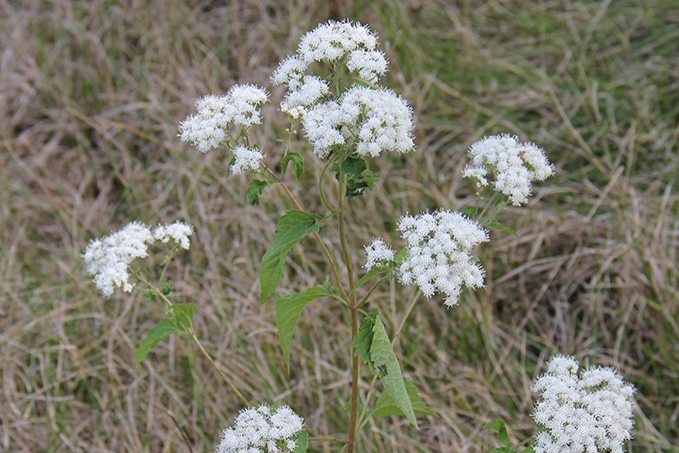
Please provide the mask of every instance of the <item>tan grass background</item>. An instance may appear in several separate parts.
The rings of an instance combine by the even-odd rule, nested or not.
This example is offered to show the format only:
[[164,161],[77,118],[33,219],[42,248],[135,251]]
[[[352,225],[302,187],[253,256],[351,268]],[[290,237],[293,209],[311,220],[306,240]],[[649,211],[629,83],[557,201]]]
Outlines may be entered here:
[[[485,134],[509,132],[542,145],[559,173],[538,187],[528,206],[503,213],[500,220],[516,228],[517,236],[495,233],[480,257],[488,271],[487,288],[447,312],[437,298],[422,301],[399,343],[404,370],[439,416],[423,418],[418,432],[399,419],[375,419],[362,434],[359,452],[482,452],[498,445],[482,425],[499,416],[508,422],[513,441],[524,442],[532,433],[530,384],[552,353],[572,354],[585,364],[615,366],[638,388],[635,437],[629,451],[678,451],[679,400],[679,197],[677,192],[679,123],[679,10],[673,1],[449,1],[439,0],[318,2],[133,0],[0,0],[0,342],[1,356],[0,450],[10,452],[112,451],[165,452],[188,450],[168,413],[172,413],[196,451],[212,451],[222,428],[239,412],[239,403],[189,343],[174,337],[164,342],[139,366],[132,364],[136,344],[163,313],[139,293],[102,300],[85,274],[80,257],[89,240],[136,220],[152,223],[185,219],[197,228],[192,248],[170,266],[177,300],[198,303],[197,330],[207,346],[249,396],[288,404],[305,417],[312,435],[344,435],[349,382],[348,316],[328,301],[307,309],[293,349],[291,376],[284,376],[272,305],[258,305],[258,263],[285,205],[274,188],[267,192],[258,208],[245,204],[246,178],[230,178],[226,171],[230,157],[215,151],[205,156],[179,143],[176,125],[192,110],[195,97],[244,82],[269,86],[269,76],[281,58],[293,51],[302,34],[333,15],[363,21],[377,32],[392,64],[388,84],[412,103],[417,116],[418,153],[403,157],[381,156],[376,163],[381,175],[373,196],[354,200],[351,236],[357,265],[362,264],[362,247],[373,235],[392,237],[397,216],[439,207],[455,209],[474,201],[472,187],[459,179],[468,145]],[[282,288],[289,291],[322,282],[328,271],[314,242],[306,241],[294,250]],[[393,330],[413,292],[396,284],[382,286],[372,297]],[[275,90],[258,138],[272,163],[280,158],[279,136],[285,123],[275,110],[281,91]],[[313,170],[295,190],[310,211],[315,209]],[[311,451],[339,451],[337,444],[314,443]],[[336,245],[331,228],[323,233]]]

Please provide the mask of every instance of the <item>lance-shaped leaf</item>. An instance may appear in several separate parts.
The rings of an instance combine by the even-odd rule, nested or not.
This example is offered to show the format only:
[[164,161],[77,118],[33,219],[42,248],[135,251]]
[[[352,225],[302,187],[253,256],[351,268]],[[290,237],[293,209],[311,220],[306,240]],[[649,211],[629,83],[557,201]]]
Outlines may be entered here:
[[265,180],[254,179],[250,183],[247,188],[246,195],[246,199],[248,204],[253,205],[259,205],[260,198],[264,190],[269,184],[269,182]]
[[314,232],[319,230],[319,226],[321,217],[317,215],[301,211],[288,211],[279,219],[271,246],[267,250],[262,259],[260,270],[260,287],[261,293],[260,302],[263,303],[271,296],[279,284],[283,274],[283,267],[288,253],[292,247],[304,237]]
[[179,331],[179,329],[175,323],[169,319],[165,318],[155,325],[146,335],[137,349],[135,355],[135,364],[139,364],[152,348],[165,338],[171,334]]
[[193,327],[192,319],[196,311],[196,305],[191,303],[174,303],[171,309],[174,316],[174,324],[176,325],[177,329],[187,333],[191,331]]
[[311,302],[323,296],[333,296],[330,284],[326,282],[324,285],[317,285],[300,292],[287,295],[277,295],[276,300],[276,319],[281,347],[288,372],[290,368],[290,347],[294,331],[300,316],[305,307]]
[[303,429],[296,434],[293,438],[295,442],[295,448],[294,453],[304,453],[307,451],[308,441],[309,436],[307,430]]
[[[396,405],[391,397],[388,393],[383,393],[377,400],[372,411],[372,415],[380,417],[393,415],[402,416],[404,415],[403,411]],[[406,390],[413,407],[414,413],[418,415],[437,415],[424,401],[420,396],[414,384],[409,380],[405,380]]]
[[295,175],[298,182],[300,181],[304,168],[305,163],[303,157],[300,153],[293,152],[285,154],[282,160],[281,164],[283,173],[286,171],[288,164],[292,162]]
[[385,388],[395,404],[400,408],[406,418],[410,421],[412,425],[419,429],[417,423],[412,403],[407,391],[398,360],[394,352],[388,336],[380,318],[376,317],[374,324],[372,342],[370,348],[370,356],[373,367],[380,377]]
[[373,338],[373,331],[375,320],[379,315],[376,309],[369,313],[365,318],[359,327],[358,335],[354,338],[352,344],[357,356],[361,358],[364,363],[369,364],[372,368],[372,364],[370,356],[370,350]]

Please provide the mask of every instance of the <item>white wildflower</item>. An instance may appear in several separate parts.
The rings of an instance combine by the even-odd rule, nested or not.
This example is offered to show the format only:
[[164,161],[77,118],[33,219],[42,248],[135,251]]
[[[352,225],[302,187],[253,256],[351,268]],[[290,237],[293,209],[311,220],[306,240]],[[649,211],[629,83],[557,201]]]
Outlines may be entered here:
[[623,453],[623,443],[630,438],[633,425],[632,408],[635,389],[632,385],[624,382],[621,377],[613,368],[591,367],[578,377],[578,364],[572,357],[556,356],[548,363],[547,373],[539,377],[531,389],[542,396],[536,405],[533,416],[535,423],[543,429],[536,437],[535,453],[593,453],[600,452]]
[[127,268],[135,258],[142,258],[148,256],[147,245],[155,241],[148,226],[134,221],[122,229],[103,238],[92,241],[88,246],[84,254],[84,260],[88,273],[94,276],[95,285],[105,297],[109,297],[113,294],[115,287],[122,287],[124,291],[131,292],[133,286],[129,281],[130,276]]
[[280,407],[272,411],[268,406],[263,405],[257,408],[249,408],[244,410],[238,415],[232,428],[226,428],[223,432],[221,441],[217,448],[216,453],[250,453],[265,452],[269,453],[280,452],[293,452],[297,444],[292,438],[303,429],[304,421],[287,406]]
[[199,98],[196,102],[197,113],[186,118],[179,127],[181,141],[191,143],[204,153],[221,145],[229,133],[228,128],[230,124],[248,127],[261,122],[260,107],[269,98],[265,89],[252,85],[235,85],[223,96],[217,96],[212,94]]
[[358,23],[330,21],[320,25],[303,36],[298,47],[298,54],[304,62],[334,61],[345,56],[346,53],[360,47],[370,50],[374,49],[377,43],[377,38],[368,28]]
[[384,263],[394,260],[395,253],[391,248],[384,243],[383,239],[379,238],[374,238],[369,245],[365,246],[366,254],[367,258],[364,267],[369,270]]
[[231,166],[231,171],[233,175],[237,175],[247,170],[258,170],[261,166],[261,162],[264,156],[257,148],[248,148],[243,146],[239,146],[234,149],[235,162]]
[[383,52],[376,50],[372,50],[356,49],[350,53],[346,64],[348,69],[352,72],[357,72],[360,78],[366,81],[373,83],[377,82],[380,76],[386,72],[387,68],[387,62]]
[[319,77],[311,75],[307,75],[299,85],[297,89],[289,91],[281,103],[281,110],[294,118],[301,118],[306,111],[308,107],[313,105],[329,93],[329,87],[326,81]]
[[496,190],[508,196],[514,206],[524,204],[531,192],[531,181],[542,181],[553,174],[553,167],[548,161],[542,149],[532,143],[520,143],[517,137],[504,134],[484,138],[471,146],[468,152],[472,162],[463,170],[463,177],[469,177],[477,181],[481,185],[488,185],[486,177],[488,173],[494,174],[495,179],[493,185]]
[[271,78],[272,82],[276,85],[288,85],[290,89],[297,90],[301,84],[302,79],[308,67],[308,63],[296,56],[289,56],[279,64],[278,68],[274,72]]
[[488,234],[478,223],[454,212],[439,210],[432,214],[427,213],[414,216],[406,215],[400,219],[398,229],[406,243],[408,256],[399,268],[400,281],[404,284],[416,284],[427,298],[438,291],[447,295],[444,304],[449,307],[456,305],[463,285],[473,289],[483,286],[484,269],[476,263],[470,253],[473,246],[488,240]]
[[343,145],[351,141],[358,155],[375,157],[384,151],[393,151],[403,153],[414,150],[412,110],[405,100],[389,90],[376,90],[368,87],[354,86],[345,92],[338,101],[329,101],[315,106],[304,115],[302,122],[308,138],[314,147],[315,154],[322,158],[328,155],[333,145]]
[[189,238],[193,235],[193,227],[190,225],[180,221],[178,221],[168,225],[160,225],[156,227],[153,233],[154,239],[162,242],[167,243],[171,240],[182,248],[188,250],[190,246],[190,242]]

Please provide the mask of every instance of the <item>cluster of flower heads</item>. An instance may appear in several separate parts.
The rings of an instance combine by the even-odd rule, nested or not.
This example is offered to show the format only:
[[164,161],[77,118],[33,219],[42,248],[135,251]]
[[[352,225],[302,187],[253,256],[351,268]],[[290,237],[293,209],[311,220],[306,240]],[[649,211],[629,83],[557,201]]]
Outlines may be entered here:
[[265,405],[255,408],[249,408],[240,412],[233,427],[223,430],[222,439],[216,450],[217,453],[274,453],[293,452],[297,446],[293,437],[303,429],[304,423],[303,419],[294,412],[287,406],[281,406],[276,409],[272,409]]
[[116,287],[122,287],[124,291],[131,292],[133,288],[128,270],[129,266],[134,259],[148,256],[147,246],[156,241],[167,243],[185,249],[189,248],[189,238],[193,233],[193,227],[180,221],[167,225],[159,225],[153,231],[145,224],[138,222],[132,222],[122,229],[114,232],[103,238],[91,241],[84,254],[84,260],[88,273],[94,276],[94,283],[104,296],[110,297]]
[[354,86],[348,90],[336,101],[332,100],[316,105],[303,116],[302,123],[308,138],[314,149],[314,153],[322,158],[327,156],[335,145],[353,144],[358,155],[375,157],[384,151],[404,153],[414,150],[414,143],[412,135],[413,124],[411,108],[404,100],[391,91],[374,89],[360,86]]
[[281,104],[281,109],[295,118],[300,118],[309,107],[315,104],[329,93],[329,84],[323,78],[307,73],[314,62],[332,63],[344,58],[347,69],[367,82],[376,83],[387,70],[387,61],[382,52],[375,49],[377,42],[377,36],[366,27],[358,23],[330,21],[320,25],[303,36],[300,42],[297,53],[286,58],[273,73],[272,80],[275,85],[287,85],[288,92]]
[[536,436],[535,453],[593,453],[600,452],[623,453],[623,442],[631,438],[634,386],[624,382],[615,369],[598,367],[586,369],[579,377],[578,372],[579,365],[572,357],[556,356],[548,362],[548,372],[537,379],[532,390],[540,394],[541,398],[536,405],[533,416],[535,423],[544,429]]
[[288,91],[281,104],[281,110],[296,119],[301,119],[304,130],[314,149],[314,153],[322,158],[329,154],[334,145],[352,145],[358,155],[375,157],[384,151],[408,152],[414,150],[412,110],[406,101],[389,90],[358,85],[352,86],[337,99],[330,99],[329,81],[310,73],[310,66],[315,62],[331,63],[343,59],[348,70],[367,82],[375,84],[387,69],[387,62],[382,51],[376,50],[377,38],[367,27],[357,23],[330,21],[309,32],[302,38],[296,54],[285,59],[273,73],[272,80],[275,85],[287,85]]
[[513,205],[518,206],[526,202],[531,192],[531,181],[541,181],[553,174],[553,169],[546,157],[543,150],[533,143],[522,143],[514,136],[504,134],[484,138],[471,146],[468,152],[472,162],[463,170],[463,176],[474,179],[481,187],[489,184],[487,177],[489,173],[494,175],[493,185],[496,190],[508,196]]
[[[404,285],[416,284],[427,298],[439,291],[447,296],[443,304],[449,307],[456,305],[463,285],[473,289],[483,286],[484,271],[471,254],[471,248],[488,240],[487,231],[474,221],[469,219],[458,213],[445,210],[440,210],[433,213],[426,213],[415,216],[406,215],[399,220],[398,229],[406,244],[407,256],[398,268],[399,279]],[[374,267],[394,260],[394,253],[381,239],[376,238],[366,248],[367,259],[365,266],[368,270]]]
[[[212,94],[199,98],[196,102],[197,113],[190,116],[180,123],[179,129],[181,141],[189,142],[198,148],[203,153],[224,144],[230,133],[229,129],[230,125],[246,128],[261,123],[260,107],[268,100],[268,93],[261,87],[247,85],[235,85],[224,96],[217,96]],[[247,153],[235,151],[235,162],[232,166],[233,173],[238,174],[244,169],[258,169],[263,156],[257,148],[249,148]]]

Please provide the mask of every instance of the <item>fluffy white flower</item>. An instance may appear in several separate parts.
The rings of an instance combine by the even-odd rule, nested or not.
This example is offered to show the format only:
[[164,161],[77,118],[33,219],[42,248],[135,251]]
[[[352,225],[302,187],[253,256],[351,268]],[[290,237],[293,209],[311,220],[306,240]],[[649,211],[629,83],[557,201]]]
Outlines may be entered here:
[[542,396],[536,405],[533,416],[535,423],[543,429],[536,437],[535,453],[593,453],[600,452],[623,453],[623,442],[630,439],[633,426],[632,409],[635,388],[624,381],[614,369],[597,367],[588,369],[578,377],[578,364],[572,357],[556,356],[548,363],[547,373],[539,377],[531,389]]
[[294,451],[296,444],[292,438],[303,429],[304,421],[287,406],[280,407],[272,411],[268,406],[263,405],[257,408],[249,408],[240,412],[232,428],[226,428],[223,432],[221,441],[217,448],[216,453],[253,453],[264,452],[268,453]]
[[377,157],[382,151],[393,151],[403,153],[414,150],[412,131],[413,127],[412,110],[405,100],[389,90],[378,90],[361,86],[354,86],[343,94],[339,101],[329,101],[316,105],[303,116],[302,123],[308,138],[314,147],[314,153],[322,158],[329,154],[332,146],[353,143],[357,154],[365,156]]
[[392,261],[395,255],[394,251],[388,246],[384,242],[381,238],[374,238],[369,245],[365,246],[366,254],[367,258],[364,267],[369,270],[386,262]]
[[115,287],[122,287],[124,291],[131,292],[133,286],[129,281],[128,265],[136,258],[142,258],[148,256],[147,245],[155,241],[148,226],[138,222],[132,222],[122,229],[100,239],[93,240],[88,246],[84,254],[84,260],[88,273],[94,276],[95,284],[104,296],[108,297],[113,294]]
[[261,123],[260,106],[267,101],[268,97],[266,90],[253,85],[235,85],[223,96],[217,96],[212,94],[199,98],[196,102],[197,113],[188,117],[180,123],[179,129],[181,141],[191,143],[204,153],[219,146],[227,136],[229,124],[233,124],[245,127],[249,127],[253,124]]
[[350,52],[346,65],[351,72],[357,72],[360,78],[369,82],[377,82],[378,78],[386,72],[387,68],[387,62],[385,56],[381,51],[375,50],[356,49]]
[[294,118],[300,119],[309,107],[315,104],[321,99],[329,93],[329,87],[326,81],[319,77],[311,75],[306,75],[295,90],[290,89],[281,104],[281,110]]
[[463,285],[473,289],[483,286],[484,269],[476,263],[470,253],[473,246],[488,240],[488,234],[479,224],[457,213],[440,209],[432,214],[426,213],[415,216],[406,215],[400,219],[398,229],[406,243],[408,256],[399,268],[399,278],[402,283],[407,285],[415,283],[426,297],[430,297],[438,291],[447,295],[444,304],[449,307],[456,305]]
[[289,56],[279,64],[278,68],[273,72],[271,79],[275,85],[288,85],[290,89],[294,90],[298,89],[302,79],[308,67],[308,64],[300,58],[296,56]]
[[232,175],[237,175],[247,170],[256,170],[260,168],[263,155],[257,148],[248,148],[243,146],[239,146],[234,149],[235,162],[231,166]]
[[190,241],[189,239],[193,233],[193,227],[190,225],[180,221],[178,221],[168,225],[160,225],[156,227],[153,233],[154,239],[162,242],[167,243],[171,240],[177,244],[183,249],[188,250],[190,245]]
[[334,61],[343,57],[347,53],[359,47],[371,50],[376,46],[377,40],[376,36],[366,27],[358,23],[330,21],[320,25],[303,36],[298,47],[298,54],[305,63],[324,61]]
[[494,174],[495,179],[493,185],[496,190],[508,196],[514,206],[524,204],[531,192],[531,181],[542,181],[554,173],[552,166],[548,161],[542,149],[532,143],[520,143],[517,137],[504,134],[484,138],[471,146],[468,152],[472,162],[463,170],[463,177],[469,177],[477,181],[477,183],[484,186],[488,184],[486,177],[489,173]]

